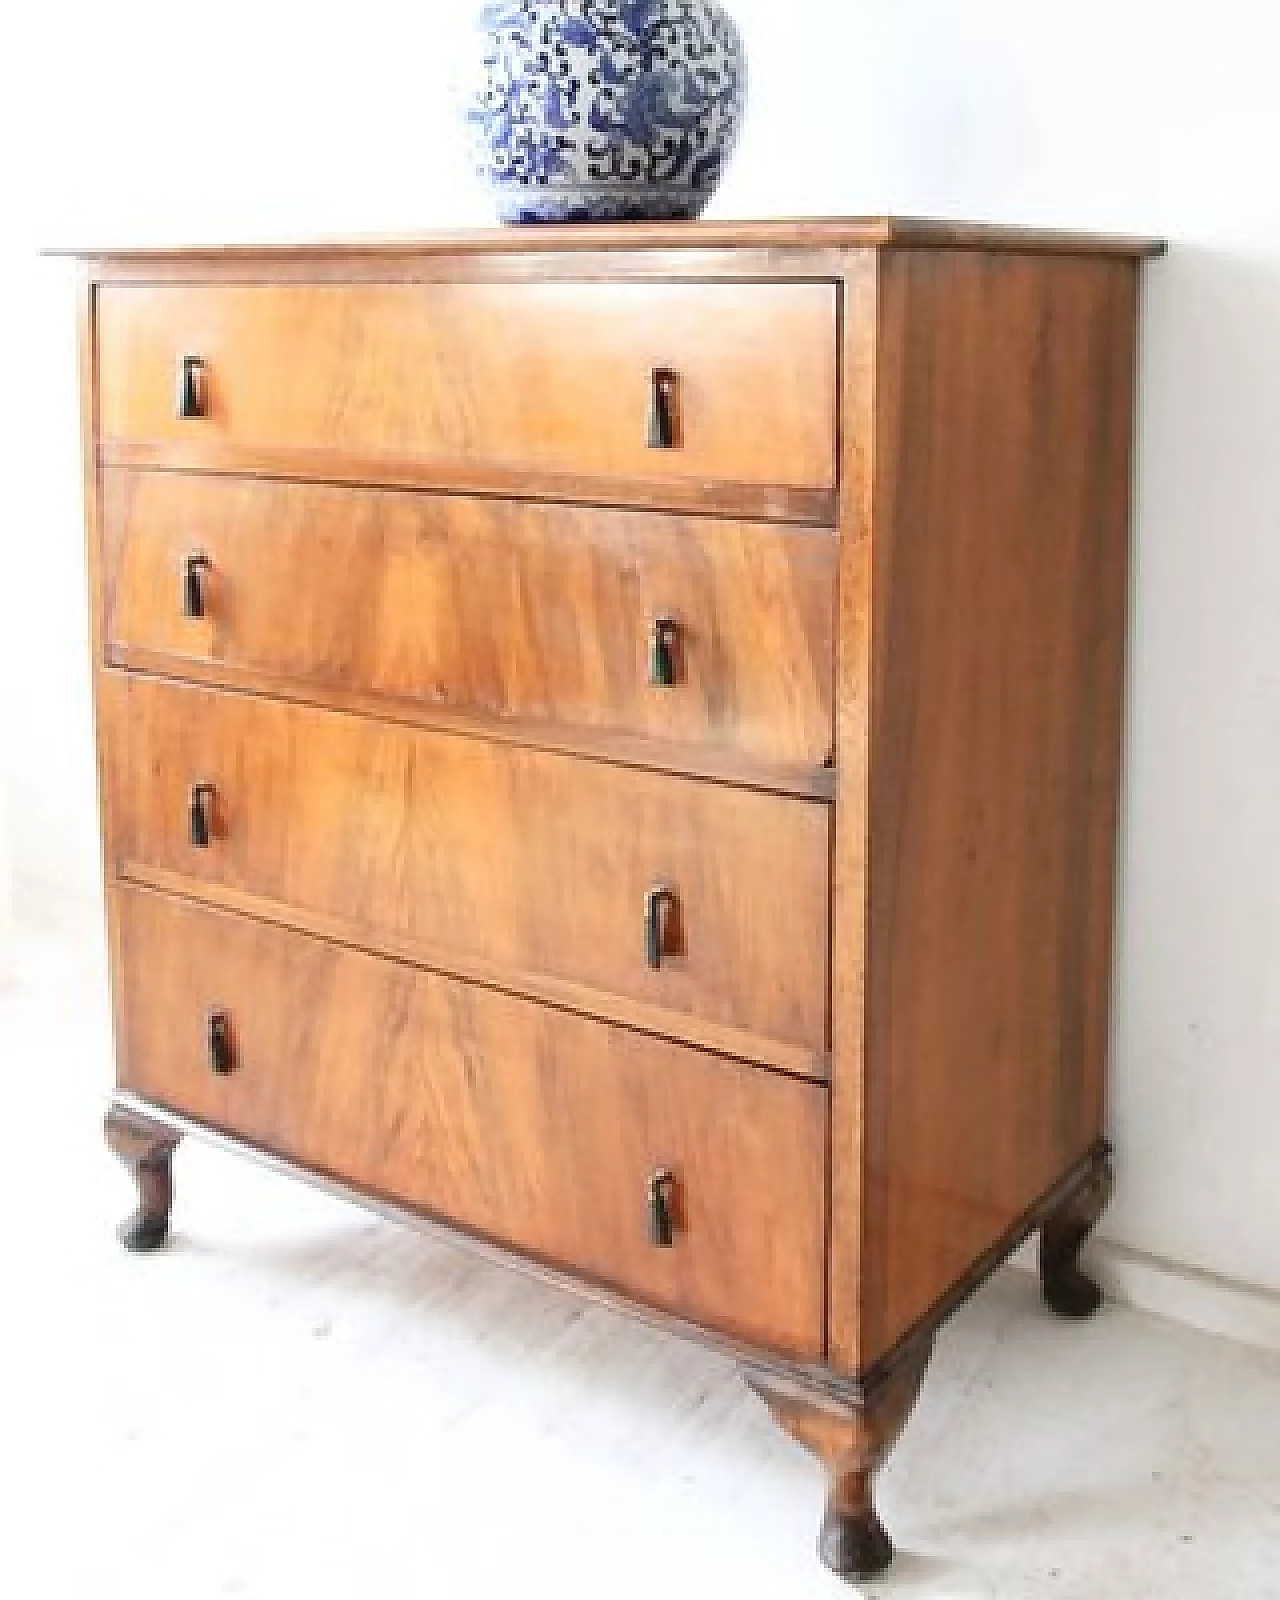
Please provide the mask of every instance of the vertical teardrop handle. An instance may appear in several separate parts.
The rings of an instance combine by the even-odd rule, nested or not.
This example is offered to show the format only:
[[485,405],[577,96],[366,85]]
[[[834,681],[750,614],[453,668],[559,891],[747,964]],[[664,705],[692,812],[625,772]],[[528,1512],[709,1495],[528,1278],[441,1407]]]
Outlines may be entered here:
[[669,450],[676,447],[676,408],[678,375],[669,368],[657,368],[652,371],[650,381],[650,397],[647,438],[648,448]]
[[647,1234],[649,1242],[653,1247],[668,1249],[674,1246],[674,1196],[675,1182],[673,1174],[667,1169],[660,1169],[651,1175],[647,1184]]
[[235,1068],[235,1057],[230,1018],[225,1010],[215,1008],[209,1012],[206,1021],[208,1066],[215,1075],[228,1076]]
[[188,836],[190,845],[194,848],[206,849],[210,847],[212,834],[211,817],[215,793],[214,786],[207,782],[198,782],[190,787],[188,799]]
[[207,374],[206,365],[202,358],[192,355],[185,355],[180,358],[177,371],[175,408],[178,418],[185,420],[202,418],[207,415]]
[[209,558],[202,553],[193,551],[184,558],[182,566],[181,591],[181,607],[183,616],[189,619],[202,619],[206,614],[204,574],[210,567]]
[[663,885],[655,885],[647,891],[645,898],[644,917],[646,963],[653,970],[661,969],[666,943],[666,922],[677,903],[674,891]]
[[668,617],[660,617],[653,622],[650,629],[648,659],[648,683],[655,687],[670,687],[675,684],[676,676],[675,657],[679,634],[679,628],[675,620]]

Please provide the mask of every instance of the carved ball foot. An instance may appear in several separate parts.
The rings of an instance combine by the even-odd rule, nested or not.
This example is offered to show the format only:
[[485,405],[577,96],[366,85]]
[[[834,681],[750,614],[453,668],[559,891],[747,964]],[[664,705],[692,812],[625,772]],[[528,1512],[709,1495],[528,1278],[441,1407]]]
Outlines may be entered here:
[[171,1161],[181,1135],[129,1109],[113,1104],[106,1117],[105,1132],[108,1146],[132,1174],[137,1185],[139,1205],[130,1217],[117,1228],[117,1236],[124,1247],[131,1252],[148,1252],[161,1248],[167,1237],[172,1198]]
[[884,1572],[892,1561],[894,1550],[889,1537],[872,1505],[860,1513],[839,1512],[828,1506],[819,1535],[818,1552],[823,1564],[840,1577],[860,1580],[872,1578]]
[[1041,1231],[1039,1261],[1042,1295],[1045,1303],[1056,1315],[1075,1320],[1091,1317],[1102,1305],[1102,1293],[1097,1283],[1081,1270],[1078,1259],[1082,1247],[1098,1221],[1112,1193],[1113,1178],[1108,1155],[1102,1154],[1085,1184],[1044,1222]]

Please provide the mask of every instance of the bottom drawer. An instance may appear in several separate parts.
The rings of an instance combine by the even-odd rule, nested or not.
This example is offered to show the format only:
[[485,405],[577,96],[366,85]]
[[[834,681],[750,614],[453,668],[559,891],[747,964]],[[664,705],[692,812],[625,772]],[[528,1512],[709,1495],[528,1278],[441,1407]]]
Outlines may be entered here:
[[[742,1340],[804,1359],[823,1355],[826,1091],[808,1084],[154,892],[116,888],[119,931],[118,1075],[121,1086],[298,1163],[437,1216]],[[650,1180],[666,1170],[671,1247],[651,1242]],[[226,1052],[210,1049],[210,1015],[225,1017]]]

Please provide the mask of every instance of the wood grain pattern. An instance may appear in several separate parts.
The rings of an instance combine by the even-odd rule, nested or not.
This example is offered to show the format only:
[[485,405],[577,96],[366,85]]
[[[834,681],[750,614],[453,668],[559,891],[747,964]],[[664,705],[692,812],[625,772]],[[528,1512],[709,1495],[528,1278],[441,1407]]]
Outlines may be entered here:
[[888,253],[881,260],[873,557],[869,908],[866,966],[866,1205],[860,1361],[871,1362],[948,1290],[980,1252],[1096,1141],[1101,1131],[1109,1000],[1114,848],[1121,725],[1136,282],[1133,263],[947,253]]
[[[440,734],[237,694],[221,693],[110,672],[102,685],[115,821],[109,859],[125,874],[151,868],[179,874],[192,888],[224,886],[256,895],[288,912],[314,912],[340,920],[353,942],[378,947],[387,938],[416,948],[433,963],[478,958],[516,975],[534,972],[645,1002],[663,1012],[673,1033],[699,1017],[822,1052],[826,1042],[828,807]],[[646,966],[642,918],[646,893],[655,882],[668,884],[679,899],[659,971]],[[216,785],[211,848],[193,849],[187,838],[188,787],[201,780]]]
[[[108,656],[111,662],[181,675],[198,662],[218,681],[257,689],[291,682],[305,692],[350,691],[439,712],[535,727],[539,724],[722,750],[766,764],[821,768],[831,756],[836,541],[827,533],[785,527],[427,494],[109,469],[103,474]],[[648,682],[649,636],[659,617],[676,622],[675,683],[663,689]],[[193,551],[209,559],[201,581],[204,616],[184,617],[178,590],[182,562]]]
[[[442,1216],[536,1256],[558,1261],[653,1304],[803,1360],[822,1353],[825,1091],[305,938],[140,890],[121,890],[126,1023],[118,1044],[120,1082],[127,1088],[319,1170]],[[676,1176],[676,1225],[672,1249],[656,1249],[646,1241],[646,1183],[663,1166]],[[235,1066],[226,1076],[210,1073],[206,1060],[206,1016],[214,1006],[226,1009],[234,1033]]]
[[[762,515],[801,515],[787,491],[830,493],[835,484],[835,289],[829,284],[563,283],[508,285],[475,283],[103,287],[100,311],[101,450],[105,461],[398,483],[403,481],[528,493],[550,484],[567,498],[629,499],[637,485],[661,504],[724,506],[724,486],[747,485]],[[678,373],[677,448],[649,449],[647,427],[651,373],[659,367]],[[175,370],[184,354],[199,355],[207,367],[208,414],[192,421],[174,415]]]

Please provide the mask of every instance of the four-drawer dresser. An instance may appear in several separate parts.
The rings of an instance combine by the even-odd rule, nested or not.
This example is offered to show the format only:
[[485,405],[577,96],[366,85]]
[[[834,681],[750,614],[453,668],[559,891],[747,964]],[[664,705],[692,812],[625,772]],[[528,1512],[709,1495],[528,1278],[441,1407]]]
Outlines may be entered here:
[[731,1352],[774,1416],[831,1469],[820,1554],[835,1571],[865,1577],[892,1554],[872,1501],[872,1476],[908,1416],[941,1321],[1034,1230],[1048,1305],[1081,1316],[1099,1301],[1076,1258],[1110,1191],[1104,1108],[1138,281],[1148,242],[873,219],[869,221],[532,229],[365,245],[86,253],[82,259],[83,406],[94,666],[117,1078],[107,1137],[136,1177],[141,1205],[121,1232],[131,1249],[159,1246],[168,1226],[173,1148],[187,1131],[224,1139],[406,1219],[418,1219]]

